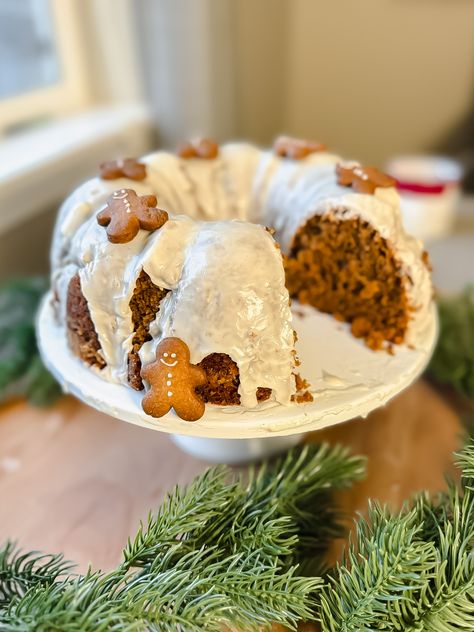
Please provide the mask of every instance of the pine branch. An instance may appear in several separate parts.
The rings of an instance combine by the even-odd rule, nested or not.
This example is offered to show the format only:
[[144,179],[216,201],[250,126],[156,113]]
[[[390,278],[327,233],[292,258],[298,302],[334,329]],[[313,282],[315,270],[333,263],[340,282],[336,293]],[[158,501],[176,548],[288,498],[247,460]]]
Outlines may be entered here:
[[474,436],[464,449],[463,451],[456,455],[457,459],[456,464],[462,469],[462,482],[469,495],[474,491]]
[[462,470],[463,489],[459,490],[453,485],[445,492],[432,499],[425,493],[417,498],[412,509],[404,508],[400,514],[393,514],[376,506],[370,508],[368,521],[360,520],[357,528],[355,542],[350,543],[346,557],[323,589],[321,596],[320,617],[324,632],[367,630],[403,630],[408,632],[474,630],[474,489],[472,484],[474,468],[474,438],[457,458]]
[[358,523],[354,542],[350,542],[346,557],[324,589],[321,598],[321,618],[324,630],[335,632],[363,632],[378,629],[390,629],[389,625],[398,616],[394,604],[403,599],[405,604],[409,604],[423,588],[426,578],[432,576],[435,563],[435,546],[416,540],[420,528],[416,523],[416,511],[393,516],[385,509],[374,503],[369,508],[368,520],[360,518]]
[[333,487],[346,487],[363,473],[363,460],[349,456],[345,450],[325,446],[296,449],[270,467],[265,465],[245,480],[221,465],[199,476],[188,488],[175,488],[159,510],[126,546],[123,563],[112,574],[91,573],[66,581],[50,576],[51,581],[33,584],[24,594],[20,592],[11,595],[8,603],[0,613],[0,629],[14,631],[33,630],[37,631],[86,632],[99,630],[220,631],[225,624],[251,630],[274,621],[293,628],[298,620],[314,618],[317,592],[322,584],[321,578],[300,577],[300,568],[295,562],[301,525],[308,527],[311,511],[315,516],[319,510],[319,494],[322,489],[326,495]]
[[0,401],[12,396],[25,396],[33,403],[37,405],[47,405],[53,403],[61,394],[61,388],[43,365],[39,356],[36,341],[34,318],[41,298],[48,286],[47,279],[42,277],[30,277],[11,281],[0,286]]
[[346,530],[343,516],[333,502],[332,495],[334,490],[348,488],[354,480],[359,480],[365,475],[365,458],[350,456],[348,449],[342,446],[331,446],[324,444],[315,449],[309,447],[302,450],[297,460],[292,456],[282,457],[273,464],[261,468],[257,471],[250,469],[247,491],[251,497],[249,503],[250,507],[259,507],[259,498],[272,497],[274,506],[279,516],[287,515],[292,517],[299,544],[293,548],[291,557],[287,558],[287,564],[299,564],[301,573],[308,576],[322,574],[326,569],[324,555],[333,539],[342,537]]
[[[225,564],[223,564],[222,551],[205,549],[188,554],[189,559],[197,557],[201,564],[189,571],[190,564],[180,559],[180,565],[187,570],[185,581],[185,591],[181,591],[183,602],[187,604],[190,599],[193,603],[202,601],[203,592],[206,597],[219,595],[220,601],[215,603],[219,609],[219,617],[214,616],[216,630],[220,630],[222,623],[250,630],[267,625],[269,621],[288,625],[294,623],[299,619],[314,615],[315,600],[314,593],[319,587],[322,581],[318,578],[308,579],[297,576],[295,567],[282,572],[276,559],[270,564],[261,560],[259,552],[248,554],[237,554],[224,558]],[[163,602],[162,577],[168,572],[174,575],[174,568],[169,568],[158,576],[155,571],[163,565],[157,560],[146,574],[138,576],[139,583],[147,593],[153,583],[159,592],[159,597]],[[175,613],[168,604],[159,609],[160,613],[166,612],[172,630]],[[210,629],[208,619],[201,619],[198,629]],[[170,598],[175,599],[172,591],[167,590],[164,595],[165,605]]]
[[158,554],[167,552],[170,546],[181,542],[181,552],[199,549],[201,543],[193,540],[193,533],[201,529],[203,524],[212,524],[220,518],[221,512],[228,511],[233,498],[239,492],[236,483],[227,483],[226,479],[229,474],[226,466],[218,466],[208,470],[203,474],[195,479],[190,485],[184,488],[177,486],[165,499],[156,515],[149,514],[147,527],[141,524],[133,542],[129,540],[124,552],[124,566],[127,570],[133,567],[144,566],[154,560]]
[[[319,447],[309,446],[291,452],[286,456],[250,472],[247,483],[239,476],[232,485],[224,483],[229,474],[226,468],[220,467],[210,471],[202,480],[198,479],[184,492],[178,488],[167,498],[156,517],[150,516],[146,530],[141,526],[134,542],[128,544],[123,556],[127,567],[145,565],[170,544],[179,541],[184,550],[197,550],[210,541],[230,555],[258,547],[262,556],[270,562],[277,556],[288,566],[310,557],[317,558],[319,563],[330,541],[342,534],[343,529],[339,521],[340,517],[331,498],[331,491],[346,487],[363,476],[365,462],[362,458],[349,456],[348,450],[339,446],[331,447],[324,445]],[[180,514],[182,520],[177,519],[176,508],[185,509]]]
[[430,364],[428,370],[438,381],[452,385],[458,392],[470,399],[474,399],[474,286],[468,286],[461,295],[452,298],[438,300],[440,327],[439,341]]
[[85,632],[100,630],[126,629],[170,631],[194,631],[209,630],[219,632],[225,623],[252,631],[272,620],[284,624],[311,615],[314,611],[314,598],[307,594],[316,590],[322,580],[297,578],[292,570],[276,578],[273,568],[260,565],[254,557],[233,556],[225,569],[217,551],[196,551],[186,555],[175,563],[171,554],[152,566],[148,572],[128,576],[118,573],[103,576],[90,574],[66,584],[56,584],[31,590],[22,600],[12,603],[7,613],[0,617],[1,630],[35,630],[39,632],[53,630]]
[[118,630],[144,630],[143,624],[133,620],[132,614],[123,610],[113,588],[122,578],[102,575],[90,572],[69,581],[51,583],[45,586],[32,587],[21,599],[14,599],[2,613],[0,610],[0,629],[10,632],[26,632],[32,630],[39,632],[84,632]]
[[474,463],[474,438],[458,456],[457,463],[462,469],[463,491],[459,491],[452,483],[448,493],[443,496],[444,501],[438,508],[440,515],[438,522],[437,547],[438,560],[436,576],[427,594],[428,598],[421,606],[417,614],[416,625],[406,628],[410,630],[468,630],[474,629],[474,491],[473,483]]
[[8,541],[0,550],[0,608],[4,607],[14,598],[21,597],[32,587],[49,585],[68,575],[74,566],[65,560],[62,555],[46,555],[35,551],[23,553],[15,547],[14,543]]

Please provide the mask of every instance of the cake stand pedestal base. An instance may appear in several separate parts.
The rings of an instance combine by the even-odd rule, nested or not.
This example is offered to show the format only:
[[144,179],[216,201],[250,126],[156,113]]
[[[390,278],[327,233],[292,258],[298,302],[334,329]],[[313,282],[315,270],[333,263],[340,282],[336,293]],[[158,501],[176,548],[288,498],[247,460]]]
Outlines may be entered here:
[[225,463],[232,465],[242,464],[263,459],[283,452],[294,446],[302,440],[304,433],[291,435],[262,438],[240,439],[228,439],[210,438],[179,435],[172,435],[172,440],[180,449],[193,456],[208,462]]

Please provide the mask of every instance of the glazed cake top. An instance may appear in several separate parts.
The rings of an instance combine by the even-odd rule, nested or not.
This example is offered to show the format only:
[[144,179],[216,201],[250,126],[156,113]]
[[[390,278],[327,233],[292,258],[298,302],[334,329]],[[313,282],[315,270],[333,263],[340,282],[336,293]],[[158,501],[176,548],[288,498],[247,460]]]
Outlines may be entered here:
[[[288,403],[294,390],[293,367],[293,332],[281,256],[270,234],[257,223],[276,229],[275,237],[284,252],[288,252],[295,233],[312,215],[330,213],[361,218],[368,222],[388,241],[401,265],[410,302],[415,309],[409,332],[422,325],[427,316],[432,294],[430,275],[422,259],[423,246],[404,232],[401,220],[398,196],[394,188],[379,188],[371,195],[355,192],[338,184],[335,167],[341,158],[325,152],[314,153],[299,161],[280,157],[245,143],[232,143],[221,146],[218,156],[210,160],[184,159],[167,152],[156,152],[145,157],[146,177],[140,182],[126,178],[107,180],[95,178],[80,186],[62,205],[55,231],[52,252],[53,283],[64,311],[68,281],[78,272],[107,365],[103,373],[109,379],[126,383],[126,361],[133,333],[129,303],[138,276],[143,268],[157,286],[172,290],[163,301],[158,317],[149,329],[154,339],[143,346],[140,354],[143,361],[148,362],[159,339],[171,335],[181,337],[190,346],[191,362],[196,363],[211,352],[228,353],[239,367],[241,402],[248,407],[255,405],[256,387],[271,387],[277,402]],[[111,193],[121,188],[134,190],[140,195],[156,193],[159,206],[169,213],[170,221],[153,233],[141,230],[132,242],[125,244],[110,244],[104,229],[97,224],[96,216]]]

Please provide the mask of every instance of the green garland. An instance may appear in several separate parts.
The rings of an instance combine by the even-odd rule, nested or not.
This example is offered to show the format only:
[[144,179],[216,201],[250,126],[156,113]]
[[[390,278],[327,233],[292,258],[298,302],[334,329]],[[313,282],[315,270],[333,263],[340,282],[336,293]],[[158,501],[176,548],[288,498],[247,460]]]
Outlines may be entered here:
[[60,556],[19,552],[8,542],[0,552],[0,630],[12,631],[85,632],[96,630],[219,631],[225,624],[252,631],[273,621],[293,628],[299,619],[320,620],[322,632],[367,632],[375,630],[420,632],[474,630],[474,440],[457,456],[462,472],[461,484],[433,497],[424,492],[398,513],[370,502],[367,519],[359,518],[354,537],[350,540],[342,563],[325,576],[303,576],[300,561],[308,555],[322,567],[327,544],[341,533],[341,521],[329,497],[332,490],[344,488],[363,475],[364,460],[350,456],[341,447],[315,446],[293,451],[275,463],[250,472],[250,476],[232,475],[223,465],[207,471],[186,488],[177,487],[126,546],[120,566],[109,574],[90,571],[85,575],[71,576],[71,565]]
[[429,367],[429,373],[440,382],[450,384],[461,394],[469,399],[474,400],[474,286],[468,286],[461,295],[451,298],[438,300],[440,327],[439,341]]
[[367,632],[371,631],[450,632],[474,629],[474,439],[457,458],[462,471],[461,483],[432,498],[425,492],[397,513],[370,502],[367,519],[360,518],[341,564],[326,575],[305,576],[300,562],[308,556],[322,568],[325,550],[330,541],[341,534],[341,523],[330,497],[332,490],[345,488],[364,474],[364,461],[339,447],[308,446],[244,476],[232,474],[223,465],[207,471],[186,488],[177,487],[127,545],[119,568],[107,574],[90,571],[85,575],[71,576],[71,565],[60,556],[19,552],[8,542],[0,552],[0,631],[80,632],[119,630],[161,631],[220,631],[225,624],[252,631],[273,621],[294,628],[298,619],[319,620],[323,632]]
[[423,632],[474,631],[474,439],[458,457],[458,463],[462,469],[461,490],[451,484],[449,491],[432,498],[426,493],[419,496],[411,508],[407,506],[399,513],[392,513],[376,504],[370,504],[367,520],[361,518],[358,523],[354,540],[350,543],[342,564],[336,568],[321,592],[320,615],[323,632],[362,632],[371,630]]
[[247,476],[232,474],[224,465],[214,468],[197,477],[187,488],[174,488],[158,511],[126,546],[120,566],[111,573],[90,572],[81,576],[70,576],[70,565],[59,556],[46,556],[35,553],[21,554],[8,542],[0,554],[0,631],[96,632],[101,630],[218,631],[226,624],[250,630],[276,622],[293,627],[298,620],[315,618],[317,595],[323,584],[321,577],[303,576],[300,561],[309,559],[321,569],[328,544],[342,533],[341,522],[330,496],[333,490],[347,487],[364,475],[364,459],[351,457],[344,448],[323,446],[291,451],[287,456],[249,472]]
[[36,405],[42,406],[51,404],[60,396],[61,390],[58,384],[44,366],[39,356],[36,341],[34,320],[39,303],[48,286],[48,281],[42,277],[34,277],[10,281],[0,286],[0,402],[12,396],[24,396]]

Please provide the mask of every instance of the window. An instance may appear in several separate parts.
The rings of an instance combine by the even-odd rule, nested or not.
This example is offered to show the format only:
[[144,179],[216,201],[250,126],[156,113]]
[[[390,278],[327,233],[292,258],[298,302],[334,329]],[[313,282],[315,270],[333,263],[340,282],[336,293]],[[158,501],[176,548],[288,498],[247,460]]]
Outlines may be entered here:
[[[134,23],[135,0],[0,0],[0,236],[31,217],[58,203],[81,180],[95,173],[98,165],[104,158],[122,155],[141,155],[151,147],[151,118],[142,96],[137,39]],[[25,196],[25,178],[29,194]]]
[[4,0],[0,6],[0,54],[1,64],[0,85],[0,100],[57,83],[60,73],[51,12],[48,0]]
[[4,133],[26,124],[71,111],[84,105],[87,96],[84,79],[84,56],[81,51],[78,12],[80,5],[74,0],[1,0],[0,5],[0,133]]

